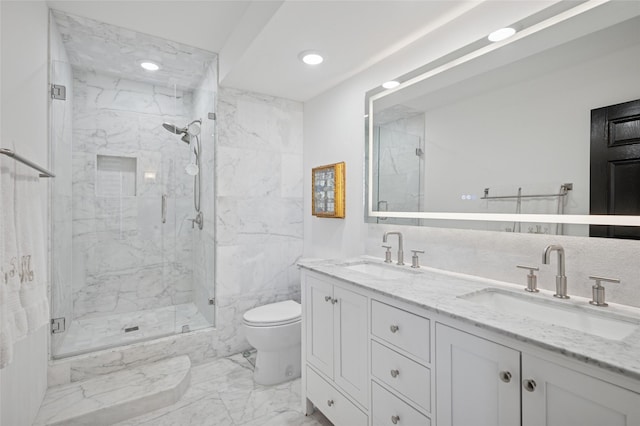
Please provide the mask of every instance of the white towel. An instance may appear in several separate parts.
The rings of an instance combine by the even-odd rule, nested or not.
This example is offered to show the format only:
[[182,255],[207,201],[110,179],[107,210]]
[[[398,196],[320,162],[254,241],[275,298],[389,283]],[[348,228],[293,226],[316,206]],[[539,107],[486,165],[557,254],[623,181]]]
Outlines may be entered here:
[[2,273],[0,282],[2,285],[0,289],[0,368],[5,366],[11,361],[13,353],[13,344],[27,333],[28,327],[25,313],[20,302],[20,280],[18,272],[18,256],[15,226],[15,175],[16,165],[12,159],[2,156],[0,160],[0,194],[1,198],[0,215],[0,225],[2,240],[2,247],[0,268]]
[[19,265],[21,278],[20,295],[21,304],[26,313],[28,325],[28,333],[34,332],[49,321],[49,305],[47,295],[48,278],[47,261],[47,233],[45,233],[47,216],[47,181],[42,181],[32,169],[26,169],[24,173],[16,175],[15,211],[17,246],[21,264]]
[[5,366],[12,360],[14,343],[41,326],[48,321],[46,253],[46,237],[44,224],[46,219],[46,211],[42,209],[46,200],[46,185],[40,182],[34,171],[8,157],[0,156],[0,257],[0,369]]

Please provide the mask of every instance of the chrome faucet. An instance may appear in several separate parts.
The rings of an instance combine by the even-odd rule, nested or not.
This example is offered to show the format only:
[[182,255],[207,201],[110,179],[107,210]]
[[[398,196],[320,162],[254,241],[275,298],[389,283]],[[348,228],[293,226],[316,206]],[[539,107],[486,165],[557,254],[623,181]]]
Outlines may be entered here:
[[404,265],[403,258],[403,236],[401,232],[397,231],[394,231],[390,232],[385,232],[383,236],[383,243],[387,242],[388,235],[398,235],[398,239],[399,243],[398,252],[397,257],[398,255],[397,265]]
[[556,278],[556,292],[553,296],[562,299],[567,299],[570,297],[567,294],[567,279],[565,273],[565,253],[563,247],[559,245],[548,245],[543,252],[542,261],[543,264],[550,264],[550,255],[552,251],[558,251],[558,268]]

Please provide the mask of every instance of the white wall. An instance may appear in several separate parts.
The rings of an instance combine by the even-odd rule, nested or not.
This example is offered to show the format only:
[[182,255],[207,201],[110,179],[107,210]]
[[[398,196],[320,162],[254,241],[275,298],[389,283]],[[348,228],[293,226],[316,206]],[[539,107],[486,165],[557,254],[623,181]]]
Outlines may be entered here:
[[[640,45],[634,45],[588,61],[561,68],[521,82],[427,111],[426,116],[426,173],[425,178],[426,210],[438,212],[482,212],[515,213],[516,201],[481,201],[483,188],[491,188],[490,195],[515,195],[521,186],[524,194],[543,193],[558,193],[560,185],[566,182],[574,184],[565,209],[565,214],[589,214],[590,109],[640,98],[640,88],[636,84],[639,71]],[[523,200],[521,213],[555,213],[557,200],[551,199]],[[461,201],[461,194],[474,194],[479,198],[475,201]],[[449,176],[444,186],[441,176]]]
[[[15,148],[21,154],[39,164],[48,165],[48,122],[47,99],[48,67],[47,61],[48,35],[48,8],[44,2],[17,2],[1,1],[2,60],[1,85],[2,137],[1,146]],[[14,426],[29,425],[33,422],[47,386],[47,341],[48,331],[46,325],[14,345],[13,362],[0,371],[0,424],[4,426]],[[42,197],[46,197],[46,183],[42,183]],[[42,211],[44,224],[47,212]],[[41,200],[41,205],[47,205],[46,200]]]
[[[336,257],[363,254],[367,229],[364,222],[363,193],[364,169],[364,97],[366,92],[386,81],[406,73],[484,36],[495,29],[514,22],[549,5],[552,2],[534,1],[492,2],[479,3],[471,10],[457,18],[451,17],[447,24],[448,30],[435,29],[422,39],[319,96],[305,103],[304,142],[304,183],[305,193],[304,202],[305,238],[304,255],[310,257]],[[346,215],[345,220],[311,217],[311,169],[316,166],[340,161],[346,161]]]
[[[540,267],[538,283],[541,288],[553,290],[557,265],[555,255],[550,265],[541,265],[542,252],[547,244],[560,243],[565,247],[567,257],[566,270],[570,294],[590,297],[591,284],[587,275],[599,275],[621,278],[621,284],[608,286],[606,298],[610,301],[640,307],[640,287],[636,284],[640,271],[637,262],[628,261],[640,257],[640,241],[507,233],[393,225],[364,224],[363,189],[364,93],[380,83],[426,63],[431,59],[478,38],[484,32],[499,26],[498,13],[476,14],[472,12],[451,24],[452,37],[441,38],[435,33],[432,39],[410,47],[367,70],[305,104],[304,164],[305,176],[305,257],[340,257],[367,254],[382,258],[382,234],[390,229],[403,231],[405,238],[405,255],[412,249],[426,250],[420,264],[454,271],[525,284],[525,274],[514,266],[518,264],[526,264]],[[314,218],[310,214],[311,195],[309,177],[312,166],[337,161],[347,161],[347,217],[344,221]],[[507,7],[514,6],[515,2],[491,2],[475,8]],[[396,238],[391,241],[395,258]],[[529,3],[517,1],[518,7]]]

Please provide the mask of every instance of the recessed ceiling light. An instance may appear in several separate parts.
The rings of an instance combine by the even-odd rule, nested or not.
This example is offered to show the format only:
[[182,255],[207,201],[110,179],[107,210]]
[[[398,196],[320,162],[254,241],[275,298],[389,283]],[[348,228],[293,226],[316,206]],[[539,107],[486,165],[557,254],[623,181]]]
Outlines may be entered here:
[[152,62],[146,61],[145,62],[141,62],[140,65],[142,68],[148,71],[155,71],[159,70],[160,67],[156,64]]
[[488,39],[493,42],[496,42],[504,40],[512,36],[517,32],[514,28],[505,27],[507,28],[502,28],[495,31],[489,34]]
[[317,65],[323,62],[324,58],[317,52],[313,51],[304,51],[299,54],[299,58],[306,64],[311,65]]
[[400,85],[401,84],[397,81],[393,80],[392,81],[388,81],[382,84],[382,87],[386,89],[392,89]]

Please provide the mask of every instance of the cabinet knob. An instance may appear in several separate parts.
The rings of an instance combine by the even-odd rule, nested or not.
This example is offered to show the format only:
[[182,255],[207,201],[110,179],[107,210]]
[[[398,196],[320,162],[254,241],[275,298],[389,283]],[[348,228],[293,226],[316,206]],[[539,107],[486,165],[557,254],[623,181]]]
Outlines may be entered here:
[[512,375],[509,371],[502,371],[498,374],[500,378],[503,382],[508,383],[511,381]]
[[328,400],[327,403],[329,407],[333,406],[334,402],[333,400]]
[[394,378],[396,378],[399,374],[399,370],[395,369],[392,369],[390,372],[391,376]]
[[537,386],[535,380],[531,379],[526,379],[522,382],[525,390],[526,390],[529,392],[533,392]]
[[399,329],[400,328],[396,325],[392,325],[390,326],[390,330],[392,333],[396,333]]
[[338,303],[338,299],[334,298],[331,300],[332,305],[333,304],[337,304]]
[[397,415],[395,415],[391,417],[391,420],[393,424],[398,424],[399,420],[400,422],[400,417]]
[[325,301],[328,302],[332,300],[332,297],[330,296],[325,296]]

